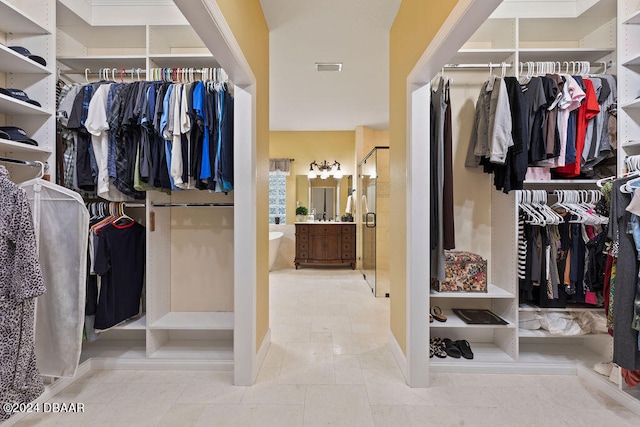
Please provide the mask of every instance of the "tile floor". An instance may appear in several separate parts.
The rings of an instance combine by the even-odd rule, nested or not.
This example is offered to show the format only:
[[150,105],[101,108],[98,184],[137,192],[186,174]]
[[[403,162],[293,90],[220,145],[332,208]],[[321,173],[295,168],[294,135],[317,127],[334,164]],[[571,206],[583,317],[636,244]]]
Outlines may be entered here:
[[97,426],[349,426],[540,426],[639,426],[640,418],[597,391],[586,386],[575,376],[440,374],[433,375],[430,389],[412,389],[407,386],[386,343],[389,325],[389,300],[373,298],[360,273],[349,270],[280,270],[271,274],[271,315],[272,343],[255,385],[251,387],[233,387],[231,372],[96,370],[81,378],[53,398],[52,402],[81,402],[85,404],[85,414],[39,414],[18,420],[16,425]]

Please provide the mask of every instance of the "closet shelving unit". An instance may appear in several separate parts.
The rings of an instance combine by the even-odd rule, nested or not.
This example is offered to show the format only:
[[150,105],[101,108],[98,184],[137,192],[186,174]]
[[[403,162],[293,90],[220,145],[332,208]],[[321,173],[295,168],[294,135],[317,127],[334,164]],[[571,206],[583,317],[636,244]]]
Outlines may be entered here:
[[[611,359],[612,353],[611,338],[606,334],[585,335],[574,337],[556,337],[544,332],[521,331],[518,327],[519,312],[532,310],[532,307],[520,307],[518,302],[517,255],[517,205],[514,192],[506,195],[491,188],[491,254],[482,254],[489,259],[489,284],[487,293],[463,293],[459,294],[430,292],[430,306],[439,305],[449,317],[447,323],[430,323],[430,335],[469,340],[476,357],[472,360],[447,358],[443,359],[431,358],[429,364],[434,372],[469,371],[485,372],[493,370],[500,372],[511,369],[517,372],[529,371],[533,373],[576,372],[578,362],[590,368],[597,362]],[[616,62],[617,39],[616,0],[600,0],[595,6],[576,18],[492,18],[486,21],[448,63],[454,64],[495,64],[493,73],[499,75],[501,61],[511,65],[506,75],[514,75],[520,62],[533,61],[547,61],[560,62],[564,69],[566,61],[583,61],[612,63]],[[464,324],[451,312],[451,308],[476,308],[489,309],[507,321],[508,325],[478,327]],[[596,180],[565,180],[525,182],[525,188],[563,189],[594,188]],[[460,141],[457,150],[466,150],[466,141]],[[488,67],[475,72],[488,74]],[[640,141],[640,124],[635,139]],[[535,308],[542,311],[555,310]],[[457,77],[453,73],[454,85]]]
[[[213,68],[219,66],[214,57],[206,47],[191,26],[179,24],[156,25],[100,26],[92,26],[62,4],[58,9],[57,44],[57,56],[58,64],[61,69],[83,70],[88,67],[93,73],[102,68],[116,69],[116,81],[120,69],[140,69],[145,71],[151,68],[181,68],[185,67],[200,68]],[[131,78],[130,74],[125,74],[122,79],[127,82]],[[76,80],[83,81],[85,76],[77,75]]]
[[[40,107],[0,94],[0,124],[20,127],[39,143],[37,147],[0,138],[0,157],[4,157],[30,161],[42,161],[54,165],[55,115],[54,65],[55,61],[54,41],[55,15],[55,0],[45,0],[35,7],[33,3],[25,0],[0,0],[0,87],[22,89],[33,99],[41,103]],[[34,177],[38,171],[33,168],[10,164],[3,164],[9,171],[14,181],[20,182]],[[45,67],[15,52],[7,47],[12,45],[23,46],[30,50],[32,54],[43,57],[47,63]],[[49,173],[55,176],[55,168],[51,167]]]
[[[234,271],[233,248],[234,236],[233,207],[200,206],[215,203],[233,204],[233,192],[227,195],[195,190],[186,190],[169,193],[148,190],[145,202],[145,216],[147,256],[143,314],[102,333],[98,340],[84,345],[82,359],[96,358],[115,363],[163,361],[232,370],[234,360]],[[120,68],[149,70],[153,68],[212,68],[220,66],[190,25],[169,25],[93,26],[62,5],[58,12],[58,26],[57,61],[62,69],[83,70],[88,67],[94,73],[103,68],[115,68],[117,81]],[[84,75],[76,74],[75,81],[85,81]],[[122,80],[130,82],[131,76],[127,73]]]

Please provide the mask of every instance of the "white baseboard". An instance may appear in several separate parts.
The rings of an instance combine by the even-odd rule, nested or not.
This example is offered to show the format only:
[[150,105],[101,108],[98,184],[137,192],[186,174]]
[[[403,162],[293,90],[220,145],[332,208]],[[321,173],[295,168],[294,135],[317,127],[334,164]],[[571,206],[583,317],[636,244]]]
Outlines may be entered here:
[[397,341],[391,330],[389,332],[389,345],[392,352],[406,381],[407,379],[407,360],[405,355]]
[[255,383],[259,372],[265,359],[271,343],[271,332],[270,327],[266,333],[264,338],[256,355],[254,369],[254,375],[253,382]]
[[578,377],[582,379],[590,385],[597,389],[631,411],[640,416],[640,400],[630,395],[608,379],[608,378],[582,365],[578,365],[577,370]]

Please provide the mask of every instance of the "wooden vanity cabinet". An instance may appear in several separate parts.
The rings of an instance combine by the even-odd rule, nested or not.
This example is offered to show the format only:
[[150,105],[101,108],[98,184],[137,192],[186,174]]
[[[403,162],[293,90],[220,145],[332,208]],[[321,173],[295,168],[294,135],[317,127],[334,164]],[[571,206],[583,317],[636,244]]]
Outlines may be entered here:
[[331,264],[350,265],[352,269],[355,269],[355,244],[356,240],[355,231],[355,223],[296,223],[296,256],[294,262],[297,270],[301,264]]

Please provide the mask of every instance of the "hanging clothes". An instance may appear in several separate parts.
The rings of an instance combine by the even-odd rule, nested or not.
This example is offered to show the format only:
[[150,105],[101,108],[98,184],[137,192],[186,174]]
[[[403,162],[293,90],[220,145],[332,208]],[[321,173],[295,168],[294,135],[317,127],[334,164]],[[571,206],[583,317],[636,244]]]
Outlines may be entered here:
[[96,307],[95,330],[106,330],[140,313],[140,302],[144,283],[145,249],[146,228],[132,220],[121,222],[117,220],[106,225],[100,229],[98,234],[99,238],[95,255],[95,272],[102,277],[98,300]]
[[597,174],[601,174],[615,162],[615,150],[608,126],[617,97],[616,78],[611,75],[596,75],[588,78],[566,74],[548,74],[540,76],[534,76],[519,81],[512,77],[498,78],[493,76],[483,84],[477,100],[475,114],[465,163],[465,167],[476,167],[482,165],[484,172],[494,174],[494,187],[506,193],[514,189],[522,189],[524,180],[537,181],[547,181],[556,178],[593,178]]
[[[29,403],[41,395],[44,390],[43,382],[37,367],[34,340],[34,322],[36,298],[45,293],[45,287],[38,259],[32,213],[25,192],[12,182],[5,167],[0,165],[0,327],[2,331],[2,344],[0,348],[0,401],[8,403]],[[0,422],[12,416],[0,405]]]
[[89,214],[80,195],[68,189],[41,179],[35,179],[21,184],[32,207],[39,253],[39,260],[47,293],[38,298],[37,302],[35,338],[35,348],[40,374],[53,377],[74,377],[79,363],[82,346],[82,336],[84,317],[87,242],[86,235],[89,219]]
[[640,369],[640,352],[638,348],[638,331],[632,328],[634,316],[634,302],[636,295],[636,288],[638,272],[637,257],[633,235],[628,232],[632,214],[626,208],[631,200],[631,194],[620,191],[621,186],[632,178],[617,179],[613,184],[611,196],[610,223],[608,238],[613,241],[617,240],[619,244],[615,280],[615,303],[613,310],[614,350],[613,361],[623,368],[630,370]]
[[435,214],[435,218],[431,218],[432,223],[431,227],[436,233],[433,241],[431,255],[431,278],[441,281],[445,279],[445,272],[444,249],[455,249],[455,234],[453,220],[454,215],[453,208],[453,199],[452,146],[452,138],[450,108],[449,79],[441,77],[438,86],[431,93],[431,107],[433,122],[433,139],[430,143],[431,149],[431,176],[436,182],[432,182],[431,197],[431,211]]
[[62,90],[58,116],[64,155],[64,185],[75,190],[96,191],[98,196],[110,201],[119,201],[144,198],[144,192],[151,189],[165,191],[196,188],[220,192],[233,192],[233,118],[234,102],[231,84],[222,80],[184,83],[142,81],[127,83],[102,81],[81,86],[70,86]]

